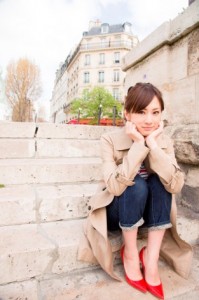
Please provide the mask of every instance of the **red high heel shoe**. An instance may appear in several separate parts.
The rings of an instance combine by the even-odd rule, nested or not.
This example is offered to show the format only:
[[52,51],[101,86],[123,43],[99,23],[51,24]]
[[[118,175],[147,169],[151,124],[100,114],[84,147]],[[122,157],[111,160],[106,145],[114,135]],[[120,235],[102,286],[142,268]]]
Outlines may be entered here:
[[[145,280],[143,279],[136,281],[133,280],[128,277],[125,271],[125,268],[124,270],[125,274],[125,278],[128,284],[132,286],[142,292],[145,293],[147,292],[147,288]],[[124,266],[124,258],[123,260],[124,253],[124,245],[121,249],[121,258]]]
[[[164,295],[162,283],[158,284],[160,285],[153,286],[147,283],[146,278],[145,280],[147,288],[148,291],[155,296],[160,299],[163,299],[164,300]],[[145,272],[144,257],[143,258],[144,254],[144,251],[146,247],[143,247],[140,252],[139,255],[142,267],[144,278],[145,276]]]

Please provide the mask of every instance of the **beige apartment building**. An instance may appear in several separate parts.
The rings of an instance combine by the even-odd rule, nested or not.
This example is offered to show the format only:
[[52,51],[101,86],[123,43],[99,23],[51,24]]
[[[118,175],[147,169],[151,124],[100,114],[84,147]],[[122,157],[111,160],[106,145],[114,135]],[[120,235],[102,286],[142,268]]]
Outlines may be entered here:
[[90,22],[88,31],[83,32],[83,37],[78,45],[67,57],[64,63],[56,73],[56,77],[51,102],[51,117],[53,122],[62,123],[67,123],[72,117],[70,113],[70,103],[76,98],[81,97],[83,90],[89,90],[96,86],[104,87],[106,89],[112,94],[115,99],[122,102],[124,98],[124,88],[125,72],[121,70],[122,59],[131,49],[137,45],[138,39],[132,32],[131,23],[127,22],[123,24],[110,25],[107,23],[102,23],[98,20],[94,22]]

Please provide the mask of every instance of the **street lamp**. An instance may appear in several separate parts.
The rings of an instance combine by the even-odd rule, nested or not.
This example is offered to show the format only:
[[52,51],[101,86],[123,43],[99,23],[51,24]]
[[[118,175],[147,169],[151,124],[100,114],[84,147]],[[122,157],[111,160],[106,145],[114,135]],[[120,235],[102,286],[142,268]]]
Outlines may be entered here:
[[102,106],[100,103],[98,111],[98,125],[100,125],[100,122],[102,110]]
[[113,107],[113,126],[117,125],[116,124],[116,121],[117,109],[115,105]]
[[79,108],[78,111],[78,123],[79,125],[80,118],[81,108]]

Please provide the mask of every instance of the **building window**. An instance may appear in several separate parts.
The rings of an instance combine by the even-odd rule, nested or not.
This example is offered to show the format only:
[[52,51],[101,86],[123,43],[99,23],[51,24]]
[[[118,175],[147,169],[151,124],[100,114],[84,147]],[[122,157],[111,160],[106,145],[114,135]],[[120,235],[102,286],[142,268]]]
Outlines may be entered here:
[[100,76],[98,77],[99,79],[98,78],[99,83],[105,82],[104,81],[104,71],[99,71],[98,75]]
[[120,80],[119,75],[119,70],[114,70],[114,73],[113,76],[114,74],[113,79],[114,82],[118,82]]
[[120,52],[114,52],[114,63],[120,63]]
[[84,83],[89,83],[89,72],[85,72],[84,75]]
[[104,53],[100,53],[99,56],[99,64],[105,64],[105,54]]
[[109,24],[107,23],[103,23],[101,26],[101,32],[102,34],[110,32],[109,31]]
[[89,49],[90,48],[91,40],[92,39],[87,39],[85,42],[85,43],[82,48],[83,49]]
[[121,46],[121,35],[117,35],[115,36],[114,37],[114,46]]
[[90,56],[91,55],[87,54],[85,56],[85,65],[90,65]]
[[106,38],[101,38],[101,48],[105,48],[108,44],[107,43]]
[[125,31],[125,32],[130,33],[131,33],[131,23],[127,22],[125,24],[124,22],[124,26],[123,24]]
[[113,95],[114,99],[119,100],[119,89],[118,88],[114,88],[113,91]]

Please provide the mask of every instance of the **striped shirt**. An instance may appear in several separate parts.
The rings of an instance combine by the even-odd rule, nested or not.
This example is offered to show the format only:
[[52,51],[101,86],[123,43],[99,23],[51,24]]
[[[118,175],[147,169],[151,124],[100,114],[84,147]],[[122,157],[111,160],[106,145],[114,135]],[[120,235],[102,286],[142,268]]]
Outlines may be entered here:
[[146,180],[148,177],[148,173],[143,162],[142,163],[138,172],[139,175]]

